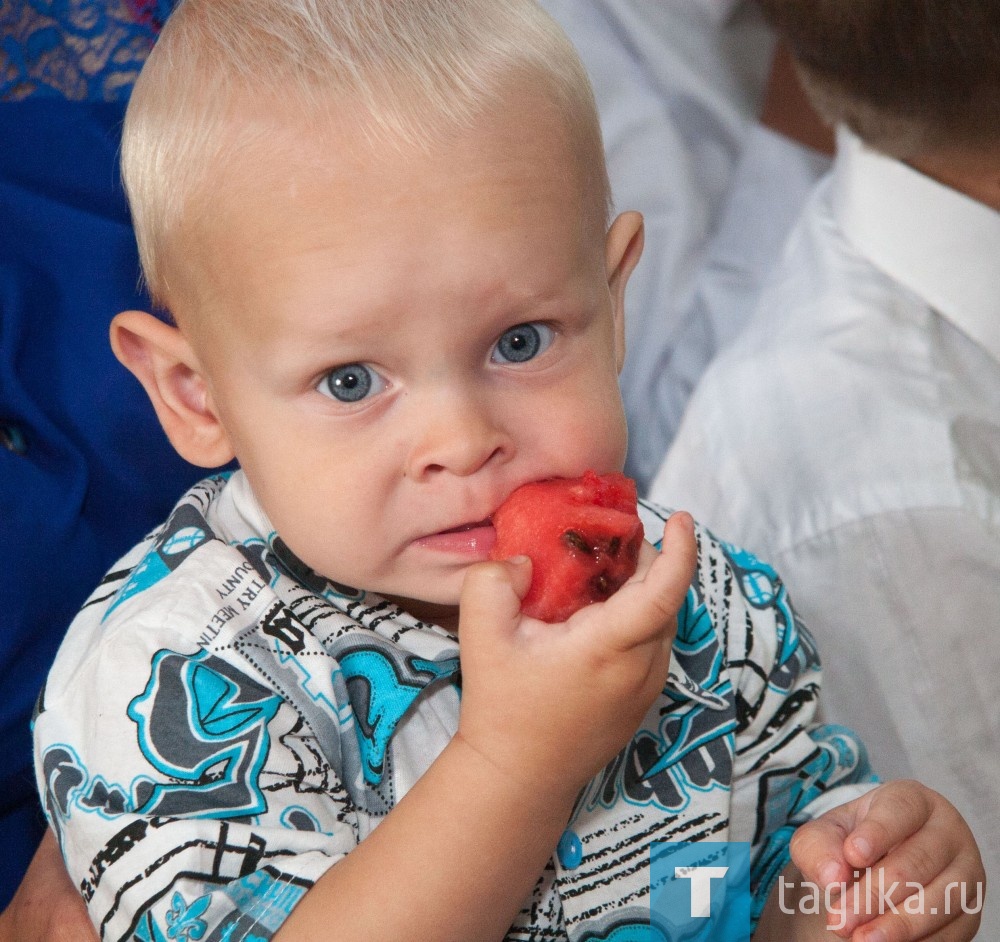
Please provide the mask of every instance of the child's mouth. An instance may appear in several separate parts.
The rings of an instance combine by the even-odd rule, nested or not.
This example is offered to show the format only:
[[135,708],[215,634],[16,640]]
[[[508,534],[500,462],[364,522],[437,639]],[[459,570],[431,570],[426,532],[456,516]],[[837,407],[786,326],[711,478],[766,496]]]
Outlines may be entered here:
[[490,517],[480,521],[468,523],[443,531],[435,535],[441,535],[465,532],[487,527],[492,527],[492,523]]
[[453,553],[485,559],[494,545],[496,537],[491,521],[487,519],[470,522],[445,530],[431,534],[416,541],[418,546],[447,553]]

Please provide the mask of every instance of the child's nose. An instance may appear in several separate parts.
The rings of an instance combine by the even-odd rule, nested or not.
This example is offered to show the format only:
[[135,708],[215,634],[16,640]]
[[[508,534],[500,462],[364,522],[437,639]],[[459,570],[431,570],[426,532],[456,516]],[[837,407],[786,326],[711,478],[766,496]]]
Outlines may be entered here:
[[414,403],[419,414],[415,419],[415,434],[406,473],[414,479],[423,479],[444,471],[459,476],[468,476],[491,464],[502,464],[513,454],[513,441],[491,408],[486,393],[480,390],[470,390],[465,392],[448,392],[429,397],[420,404]]

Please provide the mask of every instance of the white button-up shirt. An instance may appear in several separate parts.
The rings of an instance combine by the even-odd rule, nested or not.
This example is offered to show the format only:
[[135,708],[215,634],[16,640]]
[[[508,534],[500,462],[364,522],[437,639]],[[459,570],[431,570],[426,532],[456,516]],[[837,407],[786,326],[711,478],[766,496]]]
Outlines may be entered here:
[[[794,604],[818,640],[824,664],[826,717],[856,728],[869,747],[876,770],[889,777],[912,776],[941,791],[965,814],[978,838],[994,888],[1000,885],[1000,213],[866,148],[842,131],[834,170],[817,188],[747,329],[706,373],[652,489],[651,498],[690,510],[723,537],[741,543],[775,565],[785,578]],[[1000,906],[986,909],[980,939],[1000,939]]]

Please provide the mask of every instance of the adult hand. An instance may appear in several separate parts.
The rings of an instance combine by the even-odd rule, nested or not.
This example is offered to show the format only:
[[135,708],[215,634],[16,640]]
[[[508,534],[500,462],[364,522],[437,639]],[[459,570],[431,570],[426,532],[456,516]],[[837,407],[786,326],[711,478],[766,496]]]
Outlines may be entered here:
[[98,936],[90,921],[82,898],[71,882],[52,832],[47,831],[18,889],[9,905],[0,916],[0,942],[98,942]]

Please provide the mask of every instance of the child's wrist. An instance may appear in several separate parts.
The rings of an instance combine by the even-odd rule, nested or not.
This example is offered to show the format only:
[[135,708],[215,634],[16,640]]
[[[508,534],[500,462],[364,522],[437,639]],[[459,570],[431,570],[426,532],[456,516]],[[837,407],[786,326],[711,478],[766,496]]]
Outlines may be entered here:
[[504,760],[479,746],[464,734],[461,725],[448,748],[456,753],[464,775],[468,775],[472,786],[477,780],[479,786],[496,794],[496,799],[502,803],[505,798],[524,806],[537,805],[538,814],[554,815],[563,820],[568,818],[584,783],[577,783],[555,773],[557,762],[546,762],[543,769],[532,771],[527,765]]

